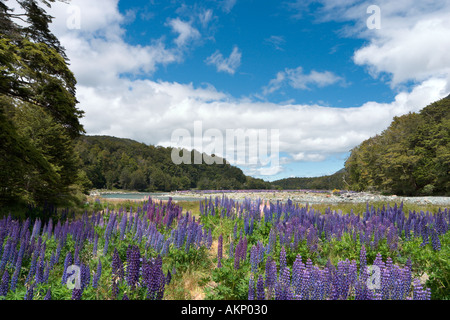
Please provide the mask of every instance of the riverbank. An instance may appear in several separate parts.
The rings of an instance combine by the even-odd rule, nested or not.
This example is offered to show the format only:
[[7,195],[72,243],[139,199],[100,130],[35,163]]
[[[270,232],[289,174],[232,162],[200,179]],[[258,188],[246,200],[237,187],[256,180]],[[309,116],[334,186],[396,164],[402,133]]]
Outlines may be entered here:
[[325,191],[289,190],[235,190],[217,191],[211,190],[160,192],[141,192],[117,190],[112,191],[108,190],[92,190],[90,196],[94,198],[97,197],[110,200],[132,200],[141,201],[146,200],[150,197],[156,200],[167,200],[171,197],[175,201],[195,201],[210,197],[223,196],[239,201],[246,199],[256,200],[260,199],[271,202],[292,200],[293,202],[305,204],[327,204],[331,205],[340,204],[365,203],[381,202],[384,203],[405,203],[421,205],[435,205],[439,206],[450,207],[450,197],[442,196],[427,196],[409,197],[393,195],[383,195],[375,193],[363,192],[340,192],[334,193]]
[[323,192],[293,191],[285,191],[259,192],[255,191],[217,192],[206,191],[208,192],[196,191],[192,192],[186,191],[181,192],[171,192],[170,195],[179,197],[196,198],[200,199],[225,195],[225,196],[235,200],[242,200],[246,198],[254,200],[259,198],[268,201],[286,201],[289,199],[296,203],[322,204],[361,203],[373,202],[398,203],[402,202],[406,203],[422,205],[427,205],[450,206],[450,197],[437,196],[408,197],[392,195],[387,196],[379,194],[364,192],[346,192],[338,194]]

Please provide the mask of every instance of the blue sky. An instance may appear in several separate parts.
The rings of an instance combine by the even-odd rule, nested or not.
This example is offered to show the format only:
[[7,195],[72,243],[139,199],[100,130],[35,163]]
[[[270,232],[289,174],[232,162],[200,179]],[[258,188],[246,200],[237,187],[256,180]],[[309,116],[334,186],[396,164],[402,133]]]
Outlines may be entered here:
[[[55,18],[52,29],[65,47],[77,80],[77,97],[85,114],[82,121],[88,134],[102,134],[134,139],[148,144],[174,146],[173,134],[178,130],[193,131],[195,121],[201,121],[205,130],[215,130],[223,134],[230,129],[279,131],[278,153],[269,165],[237,163],[247,174],[269,180],[295,176],[318,176],[332,173],[342,168],[350,150],[364,140],[386,129],[393,117],[419,110],[428,104],[447,95],[450,90],[450,24],[448,20],[450,5],[447,1],[421,2],[409,0],[390,1],[379,0],[376,4],[380,10],[380,29],[368,29],[367,20],[373,14],[366,12],[372,1],[293,0],[277,1],[233,0],[182,1],[106,0],[73,0],[70,5],[57,2],[50,11]],[[194,146],[187,140],[177,146],[189,148]]]
[[[119,11],[134,17],[126,26],[126,41],[138,45],[150,44],[155,37],[166,37],[169,42],[175,40],[179,34],[171,32],[168,21],[179,18],[183,22],[193,21],[190,25],[206,35],[192,44],[184,58],[183,63],[169,65],[149,75],[142,74],[144,78],[190,83],[199,86],[205,83],[212,84],[216,89],[238,98],[247,97],[279,103],[286,102],[309,104],[320,103],[335,107],[357,107],[372,97],[381,102],[390,102],[396,95],[385,82],[374,79],[368,74],[363,66],[355,66],[352,57],[354,50],[362,46],[365,40],[345,37],[341,35],[341,30],[347,23],[331,21],[324,23],[317,23],[315,13],[304,12],[301,18],[296,17],[297,12],[288,2],[243,0],[235,2],[229,12],[224,9],[225,2],[204,1],[200,3],[175,1],[154,1],[152,5],[147,1],[119,1]],[[286,68],[295,69],[302,66],[303,73],[309,74],[313,70],[320,72],[328,71],[343,79],[336,84],[323,87],[312,85],[307,89],[297,89],[286,85],[271,94],[263,95],[263,89],[278,72]],[[219,71],[212,65],[205,63],[206,59],[218,50],[225,58],[230,55],[235,46],[242,55],[234,74]],[[206,14],[211,13],[211,19],[205,27],[201,20],[192,16],[196,14]],[[361,19],[366,19],[370,16],[362,12]]]

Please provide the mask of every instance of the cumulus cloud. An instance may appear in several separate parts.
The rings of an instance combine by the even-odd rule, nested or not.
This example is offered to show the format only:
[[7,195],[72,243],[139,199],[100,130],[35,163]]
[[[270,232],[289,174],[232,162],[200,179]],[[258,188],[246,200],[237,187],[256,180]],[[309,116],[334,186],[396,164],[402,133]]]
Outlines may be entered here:
[[182,47],[188,44],[192,41],[198,40],[201,36],[199,31],[195,28],[194,28],[190,22],[183,21],[179,18],[175,18],[168,21],[168,25],[173,29],[173,31],[179,34],[177,38],[174,41],[178,47]]
[[[132,82],[124,80],[122,85],[102,91],[82,87],[79,91],[79,98],[88,116],[83,122],[89,134],[104,134],[130,138],[146,143],[167,146],[173,145],[171,138],[174,129],[183,128],[193,133],[194,121],[201,121],[203,125],[203,132],[209,129],[218,129],[225,137],[227,129],[240,129],[244,128],[274,130],[280,130],[279,151],[291,155],[291,161],[320,161],[331,155],[346,152],[364,140],[380,132],[389,125],[393,117],[421,109],[424,105],[441,97],[446,81],[430,80],[417,87],[411,93],[400,93],[392,103],[368,102],[359,107],[342,109],[312,105],[288,105],[282,106],[270,103],[241,102],[211,88],[196,88],[191,85],[145,80]],[[194,148],[193,144],[182,146],[190,149]],[[130,85],[134,90],[128,91]],[[222,157],[224,153],[217,152]],[[229,159],[235,165],[236,161]]]
[[[161,65],[180,62],[180,51],[167,47],[164,38],[155,39],[147,46],[130,45],[123,40],[123,17],[117,9],[117,0],[86,1],[82,0],[77,2],[81,9],[81,30],[71,30],[66,27],[67,5],[58,2],[52,5],[51,14],[56,17],[52,28],[66,48],[72,69],[78,79],[77,98],[80,102],[79,108],[86,112],[82,122],[88,134],[102,134],[134,139],[149,144],[168,146],[173,145],[171,138],[174,129],[185,128],[191,132],[195,121],[201,121],[204,130],[217,129],[225,135],[227,129],[250,129],[279,130],[279,152],[286,155],[280,161],[278,166],[248,166],[246,173],[258,175],[279,173],[288,162],[320,161],[330,156],[346,152],[364,140],[384,130],[390,123],[393,117],[419,110],[429,103],[448,95],[448,81],[445,77],[435,76],[435,68],[444,64],[446,58],[436,53],[428,63],[430,69],[428,78],[424,78],[411,89],[400,91],[391,103],[367,102],[358,107],[348,108],[335,108],[318,105],[279,104],[237,99],[219,91],[210,85],[200,87],[193,84],[151,80],[134,79],[125,75],[140,72],[150,73]],[[343,80],[329,71],[313,71],[305,74],[301,68],[281,70],[268,86],[267,92],[285,84],[301,89],[338,83]],[[397,70],[390,62],[397,54],[395,50],[389,53],[388,47],[384,47],[386,56],[377,62],[373,54],[363,49],[389,46],[390,41],[400,41],[400,34],[390,38],[386,35],[375,38],[359,51],[360,62],[375,67],[374,72],[382,71],[396,74],[402,79],[421,74],[427,75],[429,71],[412,71],[411,75],[401,75],[407,68]],[[218,51],[207,60],[221,71],[233,74],[240,64],[241,56],[239,49],[235,47],[227,59]],[[179,33],[178,44],[187,44],[195,33],[181,20],[172,20],[173,28]],[[405,25],[404,33],[418,31],[418,23]],[[436,25],[444,31],[447,25],[442,20]],[[426,54],[412,50],[408,55],[419,56]],[[405,58],[397,63],[411,63]],[[441,50],[437,45],[429,50]],[[423,26],[427,31],[431,26]],[[447,40],[440,39],[445,45]]]
[[434,76],[445,76],[450,74],[450,56],[448,53],[450,49],[450,22],[447,15],[446,19],[435,18],[419,21],[413,26],[393,29],[388,32],[385,31],[368,45],[356,51],[354,55],[354,60],[356,64],[368,66],[373,75],[376,76],[382,73],[388,73],[392,75],[391,85],[394,86],[409,80],[418,81],[422,81]]
[[[319,0],[321,7],[315,12],[318,22],[339,21],[344,22],[349,21],[353,22],[340,30],[344,36],[359,37],[368,40],[366,44],[354,52],[353,60],[357,64],[366,67],[373,77],[378,77],[385,74],[389,75],[392,88],[396,88],[409,81],[419,83],[431,78],[443,78],[450,79],[450,57],[448,53],[450,49],[450,22],[448,18],[450,14],[450,1],[425,1],[403,0],[395,1],[381,0],[376,3],[380,9],[381,29],[368,29],[366,23],[370,15],[365,12],[369,6],[374,4],[373,1],[359,1],[355,0],[345,1]],[[449,85],[446,90],[450,90]]]
[[206,59],[206,63],[210,65],[215,65],[218,72],[225,72],[230,74],[234,74],[236,70],[241,64],[241,58],[242,54],[237,46],[234,46],[232,51],[229,57],[225,58],[219,50],[218,50]]
[[305,74],[302,67],[300,65],[298,68],[292,69],[287,68],[283,71],[278,72],[275,79],[270,80],[268,85],[263,88],[263,94],[266,95],[272,93],[276,91],[282,87],[282,85],[287,84],[296,89],[306,90],[310,90],[311,85],[313,86],[322,87],[330,85],[337,83],[346,84],[343,78],[329,71],[317,72],[319,71],[312,70],[309,74]]

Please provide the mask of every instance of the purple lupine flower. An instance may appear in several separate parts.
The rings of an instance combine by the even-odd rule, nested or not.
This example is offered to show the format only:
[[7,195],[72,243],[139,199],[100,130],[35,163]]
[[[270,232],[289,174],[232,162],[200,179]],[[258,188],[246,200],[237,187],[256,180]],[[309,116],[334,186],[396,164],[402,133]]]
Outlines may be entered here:
[[129,299],[126,293],[125,292],[122,298],[122,300],[129,300]]
[[391,269],[386,267],[382,270],[381,281],[381,290],[382,298],[383,300],[387,300],[391,298],[391,290],[390,281],[392,277],[391,276]]
[[48,261],[46,264],[45,271],[43,275],[43,282],[48,283],[48,281],[50,273],[50,264]]
[[93,278],[92,288],[97,288],[99,279],[100,279],[102,271],[102,265],[100,259],[98,261],[97,269],[95,274]]
[[9,284],[10,276],[8,270],[5,270],[3,274],[0,286],[0,296],[6,296],[9,288]]
[[[2,257],[0,261],[0,272],[4,269],[8,261],[10,253],[12,246],[12,240],[13,239],[9,238],[8,239],[5,246]],[[0,246],[1,248],[1,243]]]
[[394,285],[392,290],[391,299],[394,300],[403,300],[403,289],[402,282],[401,278],[396,278],[398,279],[394,279]]
[[169,250],[169,248],[171,241],[170,239],[167,239],[164,243],[163,247],[161,251],[161,255],[166,256],[168,254]]
[[109,237],[106,237],[104,246],[103,251],[103,252],[104,257],[107,253],[109,244]]
[[425,293],[419,279],[415,278],[413,282],[413,300],[425,300]]
[[314,287],[312,295],[312,299],[315,300],[323,300],[325,291],[325,287],[324,283],[320,280],[318,280],[314,285]]
[[290,278],[290,271],[288,267],[284,267],[281,271],[280,269],[280,277],[279,281],[283,283],[286,286],[290,286],[291,279]]
[[244,219],[244,232],[246,235],[249,234],[249,219],[250,218],[246,217]]
[[442,250],[441,249],[441,244],[439,239],[438,234],[435,228],[432,228],[431,231],[431,239],[433,250],[438,251]]
[[286,266],[286,252],[284,246],[283,246],[280,251],[280,270],[284,270],[284,269]]
[[423,239],[423,241],[420,245],[420,246],[424,246],[429,243],[429,239],[428,228],[424,221],[422,224],[421,235]]
[[71,299],[74,300],[81,300],[83,291],[84,290],[75,288],[72,291],[72,295]]
[[426,288],[424,291],[423,296],[425,301],[426,300],[430,300],[431,298],[431,290],[430,288]]
[[32,283],[27,285],[27,289],[26,293],[24,297],[24,300],[32,300],[34,295],[34,288],[35,284],[34,282]]
[[[36,268],[35,280],[36,284],[43,282],[44,278],[44,257],[41,252]],[[45,252],[44,253],[45,255]]]
[[52,300],[51,291],[49,287],[44,298],[44,300]]
[[262,275],[259,275],[258,280],[256,286],[256,296],[257,300],[265,300],[265,294],[264,281]]
[[248,300],[255,300],[255,285],[253,277],[253,274],[250,275],[249,283],[248,296]]
[[275,299],[278,300],[289,300],[293,299],[293,293],[289,285],[285,285],[287,284],[283,281],[281,280],[276,282],[274,290],[275,292]]
[[240,240],[236,246],[235,250],[234,259],[234,268],[235,270],[239,269],[240,265],[240,260],[242,248],[242,241]]
[[256,273],[258,269],[258,251],[256,246],[254,244],[251,249],[250,257],[251,269],[252,273]]
[[223,253],[223,236],[224,235],[220,234],[218,240],[218,266],[216,267],[220,268],[222,267],[221,262],[222,257]]
[[284,285],[282,282],[278,281],[275,284],[274,288],[275,296],[275,300],[286,300],[286,297]]
[[393,251],[397,249],[398,235],[395,227],[393,224],[390,228],[389,226],[389,230],[387,234],[387,242],[389,247],[391,251]]
[[152,294],[152,281],[151,281],[153,270],[154,263],[150,260],[152,259],[146,260],[144,256],[142,263],[142,278],[143,284],[147,287],[148,291],[147,297],[149,298]]
[[112,293],[112,297],[115,298],[118,296],[119,292],[119,288],[117,282],[117,280],[113,278],[111,288]]
[[68,275],[67,274],[67,269],[72,263],[72,256],[71,252],[67,252],[64,263],[64,270],[63,272],[61,284],[66,284]]
[[118,253],[117,248],[116,247],[114,250],[112,261],[112,274],[118,276],[119,278],[123,278],[124,276],[124,272],[122,262]]
[[294,293],[299,295],[301,294],[301,290],[302,280],[303,271],[305,268],[304,263],[303,265],[301,255],[297,255],[296,260],[294,261],[292,273],[292,282],[294,290]]
[[408,259],[404,268],[403,277],[402,282],[404,286],[404,295],[407,296],[409,295],[411,286],[412,279],[412,275],[411,271],[412,263],[410,259]]
[[152,271],[151,288],[153,290],[148,292],[152,294],[152,299],[161,300],[162,300],[164,294],[164,290],[165,284],[166,283],[164,275],[162,271],[162,259],[160,255],[158,255],[153,266]]
[[247,244],[248,244],[246,236],[245,236],[242,242],[242,244],[240,252],[240,259],[244,261],[246,260],[247,254]]
[[262,263],[264,259],[265,249],[261,241],[258,241],[257,245],[258,255],[258,264]]
[[127,260],[127,282],[129,286],[133,289],[135,288],[139,279],[140,259],[140,252],[139,247],[135,246],[133,247],[128,249],[127,254],[128,259]]
[[[269,289],[273,288],[275,284],[277,277],[277,267],[275,262],[271,257],[266,263],[266,267],[265,271],[266,277],[265,282],[265,286]],[[270,289],[269,294],[271,291]]]
[[26,244],[27,243],[22,243],[20,247],[18,256],[16,261],[15,270],[11,280],[11,291],[15,292],[16,287],[17,283],[20,273],[22,265],[22,262],[25,250]]
[[312,228],[309,228],[307,238],[307,245],[310,251],[313,252],[317,251],[318,242],[318,238],[317,231],[314,227],[310,227]]
[[349,283],[352,287],[353,286],[356,284],[358,272],[357,267],[356,261],[354,260],[352,260],[348,268],[348,275]]
[[82,291],[89,285],[90,281],[90,270],[89,265],[81,264],[81,276],[80,274],[81,282],[81,287]]
[[53,251],[52,254],[50,258],[49,265],[49,267],[51,270],[56,263],[56,255]]
[[58,244],[58,245],[55,258],[55,263],[58,263],[59,261],[61,250],[62,246],[62,242],[61,240]]
[[124,213],[122,217],[122,219],[120,225],[120,239],[123,240],[124,238],[126,228],[127,224],[127,213]]
[[212,236],[211,229],[209,229],[207,241],[207,248],[210,249],[212,245]]
[[232,240],[229,246],[229,258],[233,259],[234,257],[234,243]]
[[302,279],[301,291],[300,295],[303,301],[304,300],[309,300],[310,288],[310,273],[309,269],[305,269],[303,272]]
[[29,272],[27,277],[26,282],[27,283],[32,280],[35,275],[36,269],[36,262],[38,254],[38,252],[36,251],[34,252],[33,253],[32,260],[30,266]]
[[381,269],[385,268],[385,264],[382,259],[381,253],[378,252],[375,259],[373,263],[373,265],[377,266]]

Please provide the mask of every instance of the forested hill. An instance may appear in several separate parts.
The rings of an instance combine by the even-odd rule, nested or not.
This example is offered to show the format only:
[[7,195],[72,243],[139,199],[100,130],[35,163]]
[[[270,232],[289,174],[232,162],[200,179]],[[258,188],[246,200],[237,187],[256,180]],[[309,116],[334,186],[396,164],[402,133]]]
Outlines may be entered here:
[[[113,188],[144,191],[163,191],[182,190],[194,188],[205,189],[263,189],[270,188],[270,183],[247,176],[239,168],[232,166],[225,161],[221,164],[193,164],[194,153],[192,153],[192,164],[181,164],[177,165],[172,162],[171,155],[172,149],[159,146],[148,145],[128,139],[119,138],[108,136],[81,136],[76,142],[75,149],[82,161],[82,168],[92,183],[92,187],[109,189]],[[203,158],[208,157],[208,155],[203,154]]]
[[323,190],[344,189],[348,189],[348,185],[345,184],[345,171],[346,170],[342,169],[331,175],[322,176],[318,177],[304,177],[300,178],[296,177],[283,179],[272,182],[273,186],[280,186],[283,190],[302,189],[314,189]]
[[374,190],[401,195],[450,195],[450,96],[426,106],[419,113],[410,113],[399,117],[395,117],[390,126],[380,134],[365,141],[353,149],[345,165],[348,176],[348,180],[353,190]]

